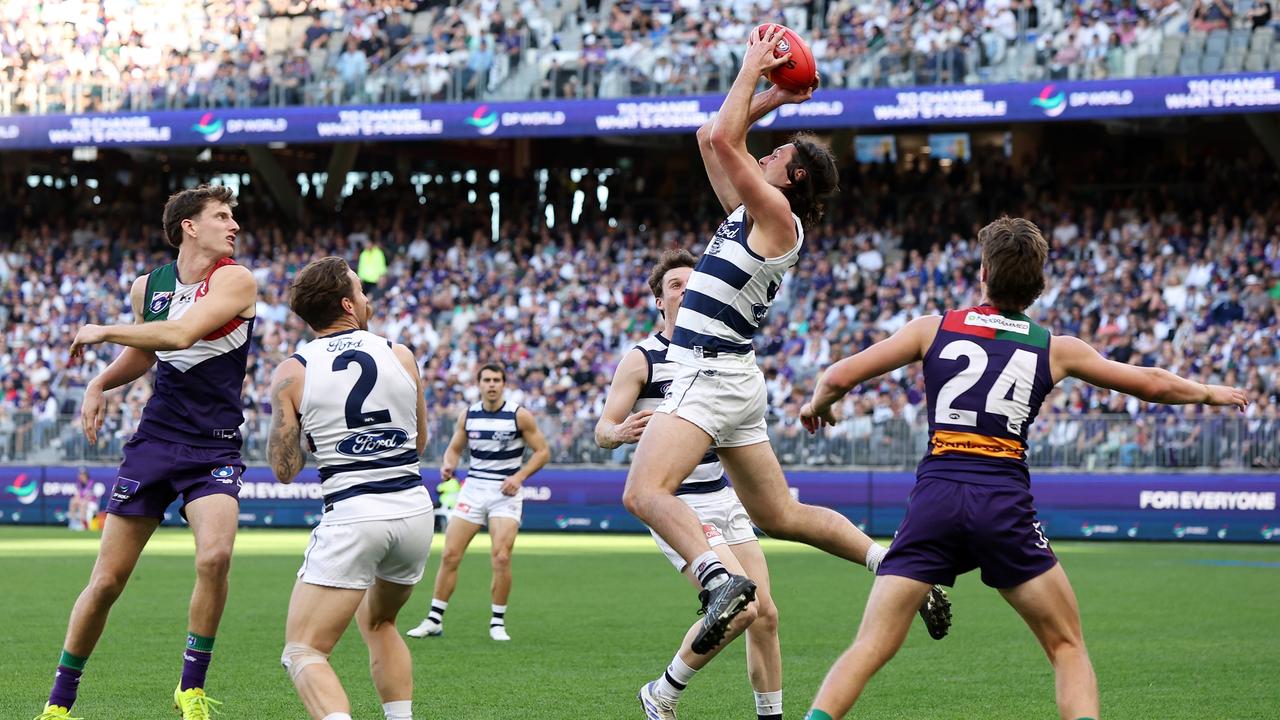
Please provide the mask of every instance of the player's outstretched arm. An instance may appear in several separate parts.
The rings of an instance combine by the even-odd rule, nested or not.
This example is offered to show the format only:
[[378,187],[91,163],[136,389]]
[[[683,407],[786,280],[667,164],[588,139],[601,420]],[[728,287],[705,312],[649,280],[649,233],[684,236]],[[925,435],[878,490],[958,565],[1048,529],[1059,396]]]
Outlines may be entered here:
[[834,425],[837,421],[832,406],[856,387],[862,383],[921,359],[938,328],[940,316],[930,315],[912,320],[890,337],[852,356],[840,360],[823,372],[816,386],[811,400],[801,408],[801,422],[811,434],[824,425]]
[[416,449],[419,456],[425,451],[428,440],[428,428],[426,418],[426,412],[425,395],[422,388],[421,373],[412,352],[406,345],[396,343],[392,348],[395,355],[406,371],[414,381],[417,392],[417,432]]
[[[715,123],[715,118],[700,126],[696,133],[700,154],[703,160],[707,175],[717,198],[726,213],[733,211],[742,202],[741,197],[730,181],[711,143],[711,138]],[[802,94],[794,93],[772,85],[770,88],[753,96],[750,103],[748,125],[753,125],[770,112],[785,104],[804,102],[812,97],[812,89]]]
[[527,461],[522,465],[518,471],[503,481],[500,490],[504,495],[514,495],[525,481],[549,462],[550,452],[548,444],[545,437],[537,425],[532,413],[524,407],[517,409],[516,420],[517,426],[521,432],[527,446],[533,451]]
[[[105,419],[105,405],[102,398],[105,392],[130,383],[144,375],[156,362],[156,356],[148,351],[125,347],[103,371],[87,384],[81,411],[82,427],[90,444],[96,443],[97,435]],[[143,310],[147,274],[136,279],[132,285],[130,295],[131,304],[136,325],[144,321]]]
[[299,410],[306,370],[297,359],[290,357],[279,366],[274,374],[271,392],[272,416],[267,448],[269,463],[277,480],[282,483],[291,483],[306,463],[300,444],[301,430],[299,420]]
[[790,59],[789,53],[778,59],[773,55],[782,34],[774,24],[762,39],[754,42],[746,51],[741,69],[717,116],[709,141],[728,181],[758,228],[768,240],[767,247],[760,248],[767,257],[783,254],[795,244],[796,232],[788,200],[780,190],[767,182],[759,162],[750,155],[746,146],[746,138],[750,117],[750,104],[752,93],[759,78]]
[[641,349],[632,349],[626,353],[617,368],[607,395],[603,411],[595,429],[595,439],[598,446],[605,449],[614,449],[621,445],[638,442],[652,414],[651,409],[627,415],[638,398],[648,377],[648,364]]
[[1249,403],[1243,390],[1226,386],[1205,384],[1186,379],[1160,368],[1133,366],[1104,358],[1091,346],[1078,338],[1067,336],[1053,336],[1050,346],[1050,362],[1055,383],[1068,376],[1078,378],[1093,385],[1128,394],[1148,402],[1167,404],[1233,405],[1243,410]]
[[460,463],[461,455],[467,443],[467,437],[465,427],[467,413],[465,409],[459,416],[455,426],[454,432],[444,454],[441,469],[441,480],[448,480],[455,477],[457,467]]
[[257,295],[255,279],[248,269],[239,265],[226,265],[209,276],[207,294],[196,303],[179,319],[154,322],[143,325],[84,325],[77,334],[71,348],[72,356],[79,355],[85,346],[109,342],[149,351],[183,350],[190,347],[199,340],[255,308]]

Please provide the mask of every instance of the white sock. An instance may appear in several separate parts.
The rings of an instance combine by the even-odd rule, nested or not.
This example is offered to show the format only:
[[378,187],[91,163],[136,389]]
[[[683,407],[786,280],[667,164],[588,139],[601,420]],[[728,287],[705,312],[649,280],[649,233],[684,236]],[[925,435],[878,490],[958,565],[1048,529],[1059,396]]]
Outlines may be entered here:
[[865,563],[868,570],[875,574],[882,561],[887,553],[887,548],[877,543],[873,542],[871,546],[868,548]]
[[428,618],[442,625],[443,615],[448,606],[448,601],[432,598]]
[[686,664],[677,653],[663,675],[659,677],[655,685],[655,692],[659,697],[672,703],[676,703],[697,671]]
[[507,605],[503,605],[491,604],[492,611],[490,627],[505,626],[505,613],[507,609]]
[[709,550],[696,558],[691,564],[695,576],[699,583],[704,589],[711,590],[729,579],[729,572],[720,561],[718,555],[713,551]]
[[756,709],[758,717],[762,718],[775,716],[781,718],[783,713],[782,696],[782,691],[761,693],[756,691],[754,694]]
[[325,716],[322,720],[353,720],[350,714],[346,713],[332,713]]
[[385,703],[382,706],[386,720],[412,720],[412,700],[404,700]]

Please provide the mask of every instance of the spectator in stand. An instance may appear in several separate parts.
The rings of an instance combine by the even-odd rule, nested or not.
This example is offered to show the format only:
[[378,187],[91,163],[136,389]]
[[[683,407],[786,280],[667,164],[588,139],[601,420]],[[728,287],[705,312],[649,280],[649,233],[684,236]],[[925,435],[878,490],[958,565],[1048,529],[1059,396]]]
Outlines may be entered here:
[[1207,32],[1228,28],[1233,15],[1230,5],[1224,0],[1195,0],[1191,15],[1191,26],[1194,31]]

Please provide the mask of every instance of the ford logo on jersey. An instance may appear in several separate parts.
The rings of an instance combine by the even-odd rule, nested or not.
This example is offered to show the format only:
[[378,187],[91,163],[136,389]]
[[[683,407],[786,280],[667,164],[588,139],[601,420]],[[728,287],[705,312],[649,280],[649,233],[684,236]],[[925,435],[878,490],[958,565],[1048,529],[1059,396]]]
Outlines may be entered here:
[[336,449],[341,454],[354,457],[365,456],[396,449],[405,444],[408,439],[408,434],[403,430],[396,428],[389,428],[362,432],[349,436],[338,443]]

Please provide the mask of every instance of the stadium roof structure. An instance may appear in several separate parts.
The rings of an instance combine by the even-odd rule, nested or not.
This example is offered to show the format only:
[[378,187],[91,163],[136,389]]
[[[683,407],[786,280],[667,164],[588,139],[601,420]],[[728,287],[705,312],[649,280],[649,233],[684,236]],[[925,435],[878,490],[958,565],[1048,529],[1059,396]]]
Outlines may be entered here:
[[[312,106],[211,109],[133,113],[0,117],[0,150],[33,150],[66,147],[185,146],[451,139],[571,137],[691,132],[715,114],[722,99],[719,95],[518,102],[361,106]],[[1093,120],[1221,114],[1272,113],[1280,109],[1280,73],[1063,82],[820,91],[806,104],[785,106],[757,122],[756,129],[885,128],[926,125]]]

